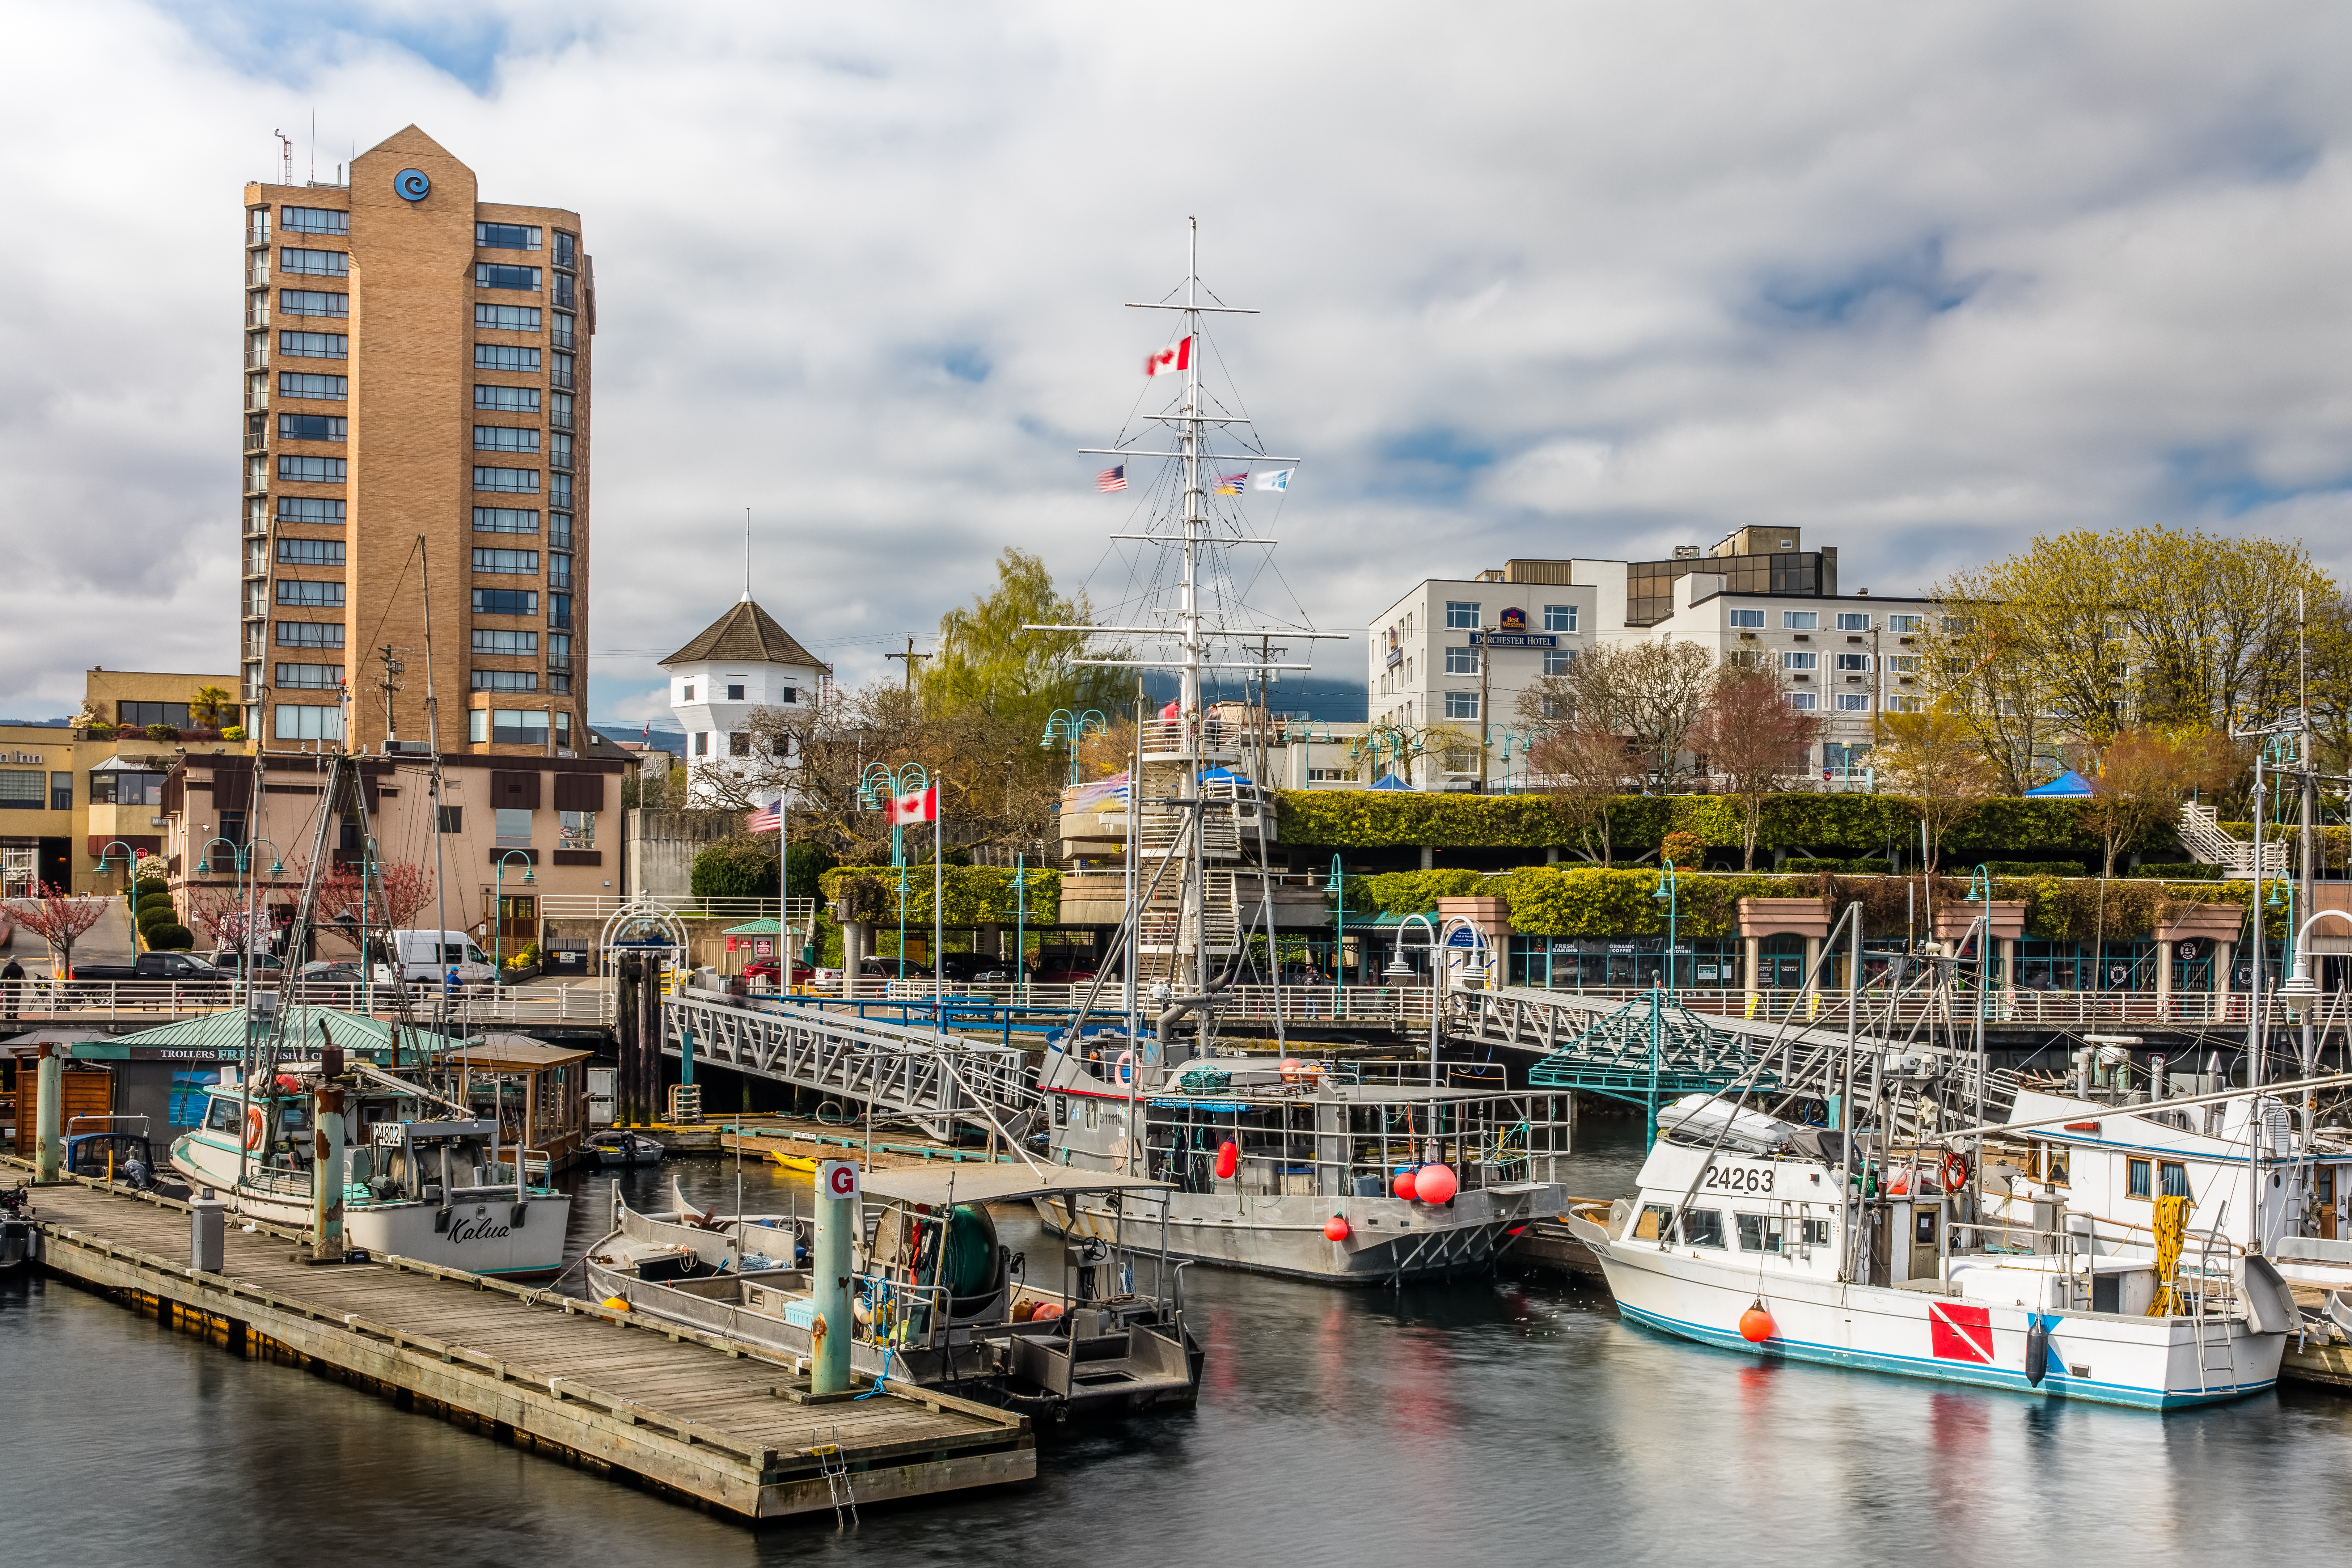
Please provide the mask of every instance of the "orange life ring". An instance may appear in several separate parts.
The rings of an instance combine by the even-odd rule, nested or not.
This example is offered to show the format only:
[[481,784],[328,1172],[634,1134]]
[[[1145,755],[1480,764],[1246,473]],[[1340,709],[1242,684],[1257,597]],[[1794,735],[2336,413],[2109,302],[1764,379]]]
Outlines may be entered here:
[[1969,1179],[1969,1170],[1966,1158],[1957,1151],[1948,1151],[1943,1159],[1940,1174],[1943,1190],[1948,1195],[1963,1191]]
[[266,1125],[262,1111],[258,1107],[248,1106],[244,1146],[248,1152],[257,1151],[262,1148],[266,1139]]

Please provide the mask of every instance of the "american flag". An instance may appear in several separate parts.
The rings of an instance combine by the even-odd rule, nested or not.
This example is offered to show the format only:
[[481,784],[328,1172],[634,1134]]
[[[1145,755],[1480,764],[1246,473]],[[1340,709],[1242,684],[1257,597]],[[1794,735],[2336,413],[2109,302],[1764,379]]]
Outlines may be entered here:
[[776,805],[751,814],[747,821],[746,831],[752,833],[761,833],[778,830],[782,827],[781,799]]
[[1122,491],[1128,488],[1123,464],[1105,469],[1098,473],[1096,479],[1096,487],[1099,492],[1106,493]]

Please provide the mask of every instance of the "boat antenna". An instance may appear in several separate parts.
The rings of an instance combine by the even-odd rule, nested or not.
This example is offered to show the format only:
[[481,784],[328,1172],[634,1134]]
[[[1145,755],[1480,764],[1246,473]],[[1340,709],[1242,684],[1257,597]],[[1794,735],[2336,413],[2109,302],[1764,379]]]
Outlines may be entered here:
[[[443,785],[442,758],[437,738],[437,698],[434,677],[428,543],[422,532],[418,538],[425,674],[425,703],[430,759],[428,786],[435,851],[436,929],[434,938],[436,999],[434,1009],[435,1032],[446,1036],[447,1029],[448,988],[446,982],[446,887],[441,825]],[[404,981],[404,960],[395,952],[394,974]]]

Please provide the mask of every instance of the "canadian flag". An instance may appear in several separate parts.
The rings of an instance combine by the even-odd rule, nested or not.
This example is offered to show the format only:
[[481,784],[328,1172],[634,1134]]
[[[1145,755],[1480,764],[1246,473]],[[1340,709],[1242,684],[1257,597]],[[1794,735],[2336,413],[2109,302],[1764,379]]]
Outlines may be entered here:
[[1147,358],[1146,372],[1148,377],[1168,374],[1183,372],[1189,369],[1192,337],[1188,335],[1173,345],[1163,349]]
[[897,826],[911,823],[929,822],[938,819],[938,790],[935,786],[895,797],[885,805],[886,821],[888,826]]

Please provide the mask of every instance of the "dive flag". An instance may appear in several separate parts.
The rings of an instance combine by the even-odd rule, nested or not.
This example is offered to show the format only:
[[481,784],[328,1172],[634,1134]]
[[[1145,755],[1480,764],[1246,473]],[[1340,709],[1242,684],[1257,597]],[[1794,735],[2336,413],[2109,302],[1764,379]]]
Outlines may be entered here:
[[1286,492],[1296,469],[1287,468],[1261,473],[1257,477],[1255,488],[1261,490]]
[[1243,493],[1249,476],[1245,470],[1241,472],[1219,475],[1213,488],[1213,493],[1220,495],[1237,495]]
[[1967,1305],[1933,1300],[1927,1304],[1932,1353],[1937,1358],[1990,1364],[1994,1360],[1989,1308],[1979,1305]]
[[938,792],[935,786],[895,797],[885,805],[886,825],[896,826],[915,823],[935,821],[938,817]]
[[1189,369],[1192,338],[1189,334],[1173,345],[1163,349],[1147,358],[1145,367],[1147,377],[1153,377],[1166,374],[1183,372]]
[[1123,464],[1105,469],[1098,473],[1095,481],[1097,491],[1107,493],[1122,491],[1128,488]]

